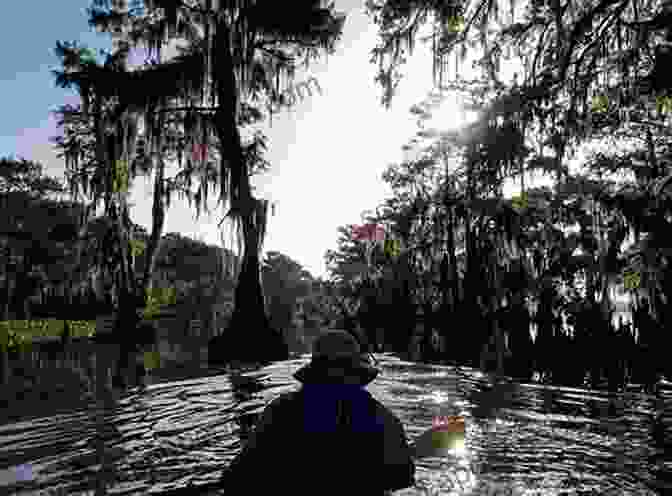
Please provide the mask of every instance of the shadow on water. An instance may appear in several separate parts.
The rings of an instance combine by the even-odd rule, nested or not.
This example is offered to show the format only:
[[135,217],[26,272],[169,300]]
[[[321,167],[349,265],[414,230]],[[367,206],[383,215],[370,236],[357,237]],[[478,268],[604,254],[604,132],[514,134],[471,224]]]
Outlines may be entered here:
[[[466,418],[465,445],[446,456],[417,460],[416,487],[395,493],[413,495],[446,494],[464,495],[487,494],[484,487],[517,486],[519,491],[510,494],[525,494],[524,489],[535,489],[546,495],[572,494],[657,495],[669,490],[671,467],[672,384],[664,384],[656,397],[631,390],[617,393],[519,383],[504,378],[497,380],[474,370],[405,362],[389,354],[379,354],[381,376],[369,386],[369,391],[403,421],[410,441],[431,427],[434,415],[459,414]],[[166,495],[191,484],[198,486],[217,481],[246,438],[265,404],[283,393],[300,387],[291,375],[308,360],[308,356],[241,373],[229,373],[157,383],[109,400],[104,418],[96,418],[94,405],[74,411],[0,425],[0,469],[27,463],[32,467],[34,480],[4,486],[10,494],[43,495],[93,495],[103,472],[109,482],[106,493],[123,495],[148,494]]]

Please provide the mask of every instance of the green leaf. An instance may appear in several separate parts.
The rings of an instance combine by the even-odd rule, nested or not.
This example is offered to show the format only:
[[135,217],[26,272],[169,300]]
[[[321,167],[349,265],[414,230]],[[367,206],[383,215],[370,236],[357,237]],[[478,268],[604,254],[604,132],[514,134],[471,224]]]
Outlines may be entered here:
[[519,210],[523,210],[527,208],[528,206],[528,196],[527,192],[512,197],[512,205],[515,209]]
[[145,243],[141,240],[130,240],[129,243],[130,248],[132,256],[139,256],[145,251],[146,247],[146,243]]
[[656,111],[660,113],[666,114],[672,112],[672,97],[666,96],[656,97]]
[[113,178],[113,192],[118,193],[124,193],[128,191],[129,185],[129,171],[127,161],[120,159],[115,162]]
[[608,111],[609,104],[608,97],[604,95],[598,95],[593,98],[591,104],[591,108],[593,112],[597,112],[599,113]]
[[85,47],[80,50],[80,60],[84,63],[94,63],[96,62],[96,58],[95,51],[92,49]]
[[401,250],[401,244],[399,240],[395,239],[386,239],[384,243],[384,252],[391,257],[396,258],[400,256]]
[[144,365],[146,369],[151,370],[159,368],[161,363],[160,354],[158,351],[149,351],[144,353]]
[[641,279],[640,275],[637,271],[633,273],[626,273],[624,276],[624,285],[626,289],[634,290],[640,287]]
[[464,18],[461,16],[453,16],[448,18],[446,22],[446,28],[449,33],[457,34],[462,32],[464,28]]

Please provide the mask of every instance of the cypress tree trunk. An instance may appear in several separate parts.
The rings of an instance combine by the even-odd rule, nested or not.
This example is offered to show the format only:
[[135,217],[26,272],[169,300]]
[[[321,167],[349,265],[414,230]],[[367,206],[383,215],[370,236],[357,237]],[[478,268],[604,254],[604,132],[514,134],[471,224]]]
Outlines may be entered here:
[[213,339],[210,355],[217,361],[233,358],[244,361],[265,362],[275,360],[286,360],[289,356],[287,346],[281,334],[271,328],[266,312],[260,279],[260,232],[266,221],[266,215],[260,215],[259,201],[252,196],[248,167],[243,151],[238,125],[239,106],[236,79],[230,41],[230,33],[223,18],[218,23],[214,40],[214,47],[221,60],[215,75],[217,96],[219,105],[215,114],[216,130],[221,145],[229,154],[228,166],[232,180],[231,206],[242,223],[244,242],[243,262],[235,293],[235,307],[228,331],[219,339]]
[[151,277],[154,271],[161,242],[161,238],[163,230],[165,218],[164,198],[165,192],[164,184],[165,168],[165,163],[161,157],[159,157],[157,171],[155,180],[152,213],[152,231],[144,253],[145,257],[145,263],[142,281],[143,287],[145,291],[152,287],[152,282]]
[[256,226],[247,215],[243,222],[243,228],[245,240],[245,250],[242,267],[235,291],[235,306],[232,318],[227,333],[228,341],[226,345],[229,350],[226,354],[228,358],[244,361],[262,362],[278,360],[286,360],[289,356],[288,348],[281,333],[271,327],[265,308],[260,276],[260,261],[257,249],[259,233]]

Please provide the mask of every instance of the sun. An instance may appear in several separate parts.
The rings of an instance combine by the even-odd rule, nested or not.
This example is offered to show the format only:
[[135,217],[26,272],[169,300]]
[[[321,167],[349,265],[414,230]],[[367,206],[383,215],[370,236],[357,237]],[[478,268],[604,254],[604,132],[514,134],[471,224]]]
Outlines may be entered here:
[[478,118],[478,113],[471,110],[466,110],[456,98],[451,99],[446,99],[442,105],[432,113],[432,117],[428,122],[428,128],[442,131],[458,130],[476,122]]

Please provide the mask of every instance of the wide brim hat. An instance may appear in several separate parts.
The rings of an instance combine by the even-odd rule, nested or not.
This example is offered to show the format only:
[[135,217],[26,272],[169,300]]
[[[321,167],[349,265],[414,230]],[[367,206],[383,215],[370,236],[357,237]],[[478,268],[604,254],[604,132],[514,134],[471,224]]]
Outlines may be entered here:
[[309,364],[299,369],[294,375],[297,380],[305,384],[326,383],[340,383],[366,385],[373,381],[379,373],[378,369],[371,364],[367,355],[363,353],[357,340],[348,331],[338,330],[329,330],[320,335],[314,342],[312,357]]

